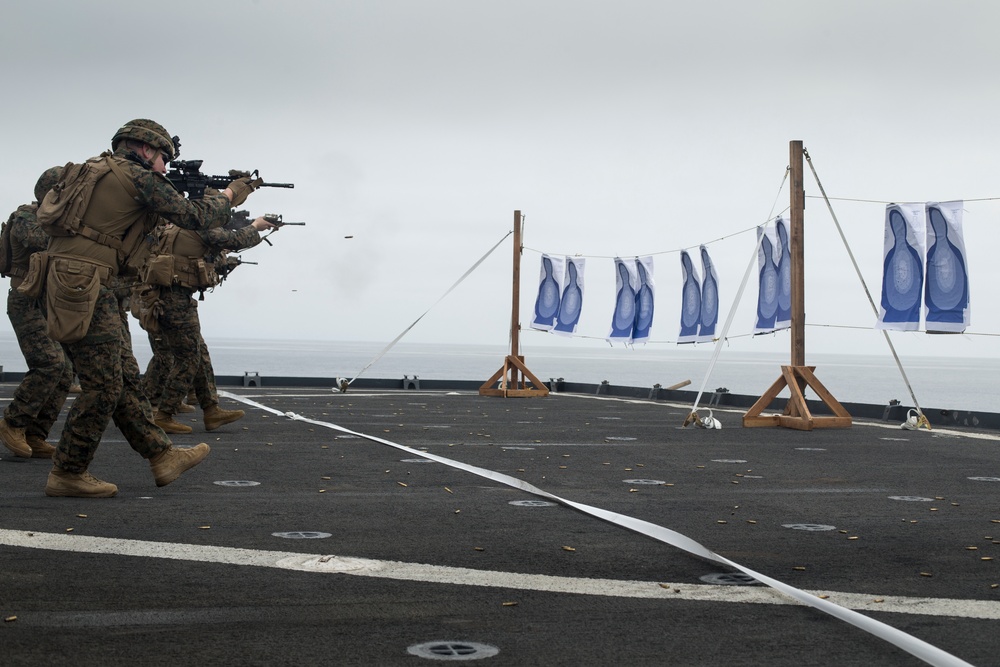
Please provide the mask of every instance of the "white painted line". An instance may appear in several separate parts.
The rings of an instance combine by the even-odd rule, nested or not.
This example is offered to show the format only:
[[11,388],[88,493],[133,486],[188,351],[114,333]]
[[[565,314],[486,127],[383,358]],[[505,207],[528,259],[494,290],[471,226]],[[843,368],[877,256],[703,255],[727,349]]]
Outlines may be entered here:
[[[336,574],[429,583],[609,597],[781,605],[799,605],[803,604],[766,586],[723,586],[685,583],[581,578],[484,570],[352,557],[173,543],[0,529],[0,545],[54,551],[136,557],[283,569],[322,574]],[[918,615],[978,619],[1000,620],[1000,602],[977,600],[923,598],[828,591],[805,591],[814,596],[826,595],[831,602],[850,609]]]

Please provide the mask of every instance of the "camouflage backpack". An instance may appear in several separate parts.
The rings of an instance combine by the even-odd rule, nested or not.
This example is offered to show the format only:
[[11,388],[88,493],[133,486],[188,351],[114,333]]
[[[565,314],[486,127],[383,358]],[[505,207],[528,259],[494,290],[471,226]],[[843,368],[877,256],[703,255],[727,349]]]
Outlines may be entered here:
[[67,163],[63,168],[60,180],[46,193],[39,206],[37,214],[37,223],[49,236],[72,236],[82,234],[104,245],[110,245],[104,239],[94,238],[88,231],[99,236],[104,236],[82,224],[82,220],[89,205],[92,194],[98,181],[111,171],[110,153],[105,152],[96,158],[92,158],[83,163]]
[[14,250],[11,237],[13,228],[17,219],[23,217],[33,218],[37,206],[33,204],[26,204],[18,207],[9,217],[5,223],[0,224],[0,277],[25,277],[26,271],[23,266],[15,266],[14,257]]
[[120,264],[131,272],[137,271],[145,255],[136,253],[141,247],[145,222],[141,220],[130,227],[121,238],[103,233],[84,224],[83,220],[98,181],[111,172],[133,200],[139,196],[136,186],[125,172],[117,163],[111,152],[106,152],[81,164],[67,163],[62,169],[60,180],[44,195],[37,212],[37,222],[40,228],[51,236],[81,236],[115,250]]
[[0,276],[5,277],[9,277],[13,266],[12,250],[10,237],[13,220],[17,212],[11,214],[7,221],[0,225]]

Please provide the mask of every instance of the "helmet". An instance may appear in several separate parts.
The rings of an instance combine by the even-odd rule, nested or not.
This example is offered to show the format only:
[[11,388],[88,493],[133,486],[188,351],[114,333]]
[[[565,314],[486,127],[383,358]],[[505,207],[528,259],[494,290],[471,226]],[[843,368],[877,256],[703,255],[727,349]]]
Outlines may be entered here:
[[53,188],[60,179],[63,169],[60,165],[50,168],[43,172],[37,181],[34,190],[34,196],[36,201],[41,202],[49,190]]
[[178,153],[179,141],[172,138],[163,126],[149,119],[135,119],[125,124],[117,131],[112,139],[112,149],[116,148],[119,142],[124,139],[131,139],[145,143],[168,154],[170,159],[175,159]]

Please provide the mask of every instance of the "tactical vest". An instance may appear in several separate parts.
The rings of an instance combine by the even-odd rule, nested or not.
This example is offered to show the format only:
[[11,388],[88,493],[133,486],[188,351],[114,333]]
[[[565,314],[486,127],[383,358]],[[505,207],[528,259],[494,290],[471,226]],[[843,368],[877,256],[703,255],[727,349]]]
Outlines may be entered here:
[[158,227],[152,249],[152,253],[144,271],[143,279],[146,284],[171,287],[176,286],[184,288],[203,291],[218,284],[219,280],[217,273],[212,263],[206,261],[205,257],[209,247],[197,232],[180,228],[171,224]]
[[[149,254],[149,245],[143,242],[148,232],[152,231],[158,217],[136,202],[139,193],[126,172],[127,159],[104,154],[85,163],[86,169],[74,170],[68,164],[64,169],[64,179],[79,171],[76,183],[60,181],[46,196],[39,209],[39,224],[52,235],[48,251],[52,255],[82,259],[112,268],[118,275],[136,275]],[[77,205],[64,203],[65,212],[56,213],[58,198],[72,191]],[[49,217],[41,215],[49,209],[54,211]],[[79,203],[84,203],[85,207],[80,211]]]

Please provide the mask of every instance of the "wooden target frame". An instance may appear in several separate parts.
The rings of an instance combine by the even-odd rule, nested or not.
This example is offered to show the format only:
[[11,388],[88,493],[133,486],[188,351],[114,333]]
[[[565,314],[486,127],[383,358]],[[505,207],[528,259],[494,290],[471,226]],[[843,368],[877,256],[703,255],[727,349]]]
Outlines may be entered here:
[[[804,151],[802,141],[790,141],[790,195],[791,317],[791,364],[781,366],[781,375],[743,416],[743,427],[777,426],[801,430],[811,430],[815,428],[843,428],[852,426],[852,417],[819,380],[814,373],[815,366],[805,366],[804,305],[804,212],[803,161]],[[816,416],[809,409],[804,395],[806,387],[810,387],[833,414]],[[763,415],[762,413],[786,386],[791,395],[782,415]]]
[[519,307],[520,262],[523,249],[521,240],[523,220],[520,210],[515,210],[514,215],[512,314],[511,323],[511,353],[505,357],[503,365],[479,389],[479,395],[486,396],[515,397],[543,397],[549,395],[549,390],[525,365],[524,357],[519,354],[519,334],[520,330]]

